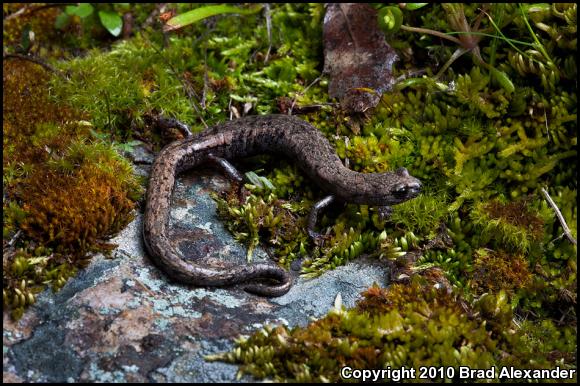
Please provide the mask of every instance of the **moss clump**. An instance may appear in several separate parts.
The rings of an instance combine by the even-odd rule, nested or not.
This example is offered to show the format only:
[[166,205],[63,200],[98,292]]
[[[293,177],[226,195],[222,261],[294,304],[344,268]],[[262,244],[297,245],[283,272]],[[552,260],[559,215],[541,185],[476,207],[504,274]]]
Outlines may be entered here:
[[[4,20],[3,27],[3,47],[9,47],[19,45],[20,50],[36,52],[40,51],[42,57],[46,54],[46,50],[51,48],[48,43],[54,43],[57,39],[62,37],[54,27],[54,22],[59,12],[59,8],[50,7],[34,10],[35,7],[29,7],[29,3],[3,3],[3,13],[5,17],[18,11],[22,12],[17,16]],[[30,31],[34,33],[34,37],[32,40],[28,35]]]
[[[307,216],[314,202],[311,198],[314,193],[309,189],[296,191],[293,185],[301,180],[300,171],[283,163],[281,167],[276,167],[265,177],[258,177],[257,184],[261,178],[267,181],[268,188],[250,184],[244,185],[249,191],[243,202],[239,202],[238,189],[235,185],[231,190],[220,197],[214,194],[218,207],[218,213],[227,223],[228,228],[233,234],[235,238],[248,244],[248,257],[261,240],[272,248],[278,262],[288,267],[296,259],[303,258],[302,273],[305,277],[315,277],[327,270],[332,269],[366,253],[389,255],[400,249],[388,243],[377,251],[378,242],[386,240],[386,232],[375,231],[363,231],[366,223],[377,218],[377,214],[370,215],[368,206],[349,205],[339,216],[337,220],[322,216],[320,228],[329,230],[324,245],[311,248],[312,242],[306,233]],[[294,182],[288,185],[288,176],[291,176],[289,180]],[[289,200],[293,195],[294,201]]]
[[529,269],[527,260],[520,254],[509,254],[501,251],[497,252],[480,249],[476,251],[476,257],[473,264],[473,271],[471,274],[471,287],[475,293],[479,294],[487,292],[497,293],[502,290],[512,294],[518,290],[524,288],[530,284],[532,279],[532,275]]
[[445,193],[435,194],[425,193],[414,199],[395,206],[393,213],[388,221],[394,223],[399,227],[409,232],[412,232],[422,236],[428,236],[432,238],[434,236],[433,232],[437,231],[439,224],[446,219],[447,213],[447,208],[445,204],[446,200]]
[[[250,260],[253,249],[258,245],[261,236],[270,246],[275,248],[278,252],[286,256],[296,250],[304,249],[303,243],[305,239],[303,217],[302,219],[295,215],[296,209],[288,201],[279,199],[275,193],[271,192],[264,198],[254,195],[249,195],[243,205],[239,202],[234,189],[222,197],[214,195],[218,208],[218,214],[221,218],[228,219],[227,226],[236,239],[248,245],[248,260]],[[259,189],[255,186],[247,186],[252,189]]]
[[[504,295],[494,296],[488,295],[472,308],[466,305],[455,295],[444,289],[436,289],[428,283],[414,279],[409,285],[395,284],[386,289],[374,286],[365,292],[355,308],[348,310],[335,310],[304,328],[267,327],[255,333],[249,338],[239,340],[234,351],[207,358],[240,364],[240,374],[250,374],[259,379],[268,378],[277,381],[335,382],[341,380],[338,369],[344,366],[355,368],[375,369],[409,367],[417,368],[424,365],[441,366],[469,366],[473,368],[486,368],[510,364],[532,368],[544,366],[546,361],[535,355],[533,362],[528,347],[521,347],[522,337],[513,327],[511,310]],[[483,313],[489,319],[484,323]]]
[[[77,269],[88,262],[88,252],[109,251],[112,247],[103,241],[119,230],[131,220],[135,201],[139,198],[142,188],[133,174],[132,166],[116,152],[112,145],[88,140],[90,124],[75,110],[52,102],[48,96],[47,87],[48,76],[40,66],[28,62],[4,61],[4,150],[3,157],[5,195],[3,199],[4,217],[3,237],[5,241],[15,239],[5,250],[3,277],[4,303],[16,318],[22,314],[23,308],[34,301],[34,295],[48,283],[59,289]],[[23,232],[15,238],[16,232]]]
[[26,215],[20,223],[20,227],[28,236],[44,245],[53,247],[56,251],[82,255],[99,245],[100,241],[119,231],[132,217],[134,202],[139,196],[140,186],[133,176],[132,168],[110,145],[102,143],[87,143],[77,140],[69,144],[69,148],[60,155],[56,155],[44,165],[37,165],[35,171],[21,184],[15,188],[15,195],[22,204],[22,208]]
[[[318,247],[307,251],[311,258],[304,268],[324,269],[346,261],[351,249],[361,252],[359,236],[375,241],[383,230],[388,237],[376,245],[403,248],[418,257],[416,264],[400,258],[401,250],[382,253],[407,266],[408,272],[433,266],[440,267],[451,284],[461,292],[466,312],[484,325],[490,339],[476,355],[494,365],[511,364],[522,367],[562,365],[573,368],[575,346],[565,340],[575,338],[576,248],[566,240],[551,208],[545,203],[538,189],[546,185],[575,235],[577,214],[575,169],[566,161],[577,155],[576,41],[569,31],[576,31],[576,5],[551,5],[538,12],[525,5],[459,4],[470,25],[479,16],[481,31],[496,33],[497,38],[479,37],[476,43],[483,59],[501,71],[514,86],[516,93],[488,67],[460,58],[435,80],[430,77],[458,49],[439,38],[401,30],[388,41],[402,53],[413,52],[395,75],[408,71],[425,70],[428,77],[407,79],[385,95],[373,114],[362,118],[359,129],[339,114],[312,116],[312,122],[324,132],[353,170],[369,172],[382,171],[404,166],[424,183],[424,195],[395,207],[390,222],[381,225],[368,207],[349,205],[336,217],[327,212],[318,225],[321,230],[331,226],[329,242],[340,247],[331,258]],[[339,380],[332,371],[344,364],[380,368],[395,362],[379,361],[380,346],[367,343],[389,339],[375,336],[382,329],[375,316],[366,319],[361,335],[343,328],[344,319],[355,324],[362,310],[357,309],[327,316],[304,329],[273,328],[253,336],[223,358],[241,365],[241,371],[259,377],[292,380]],[[450,33],[459,32],[450,21],[448,6],[430,5],[417,11],[403,10],[405,24]],[[401,324],[409,336],[401,336],[399,345],[388,349],[404,358],[398,365],[413,365],[414,350],[406,350],[416,331],[432,334],[426,326],[408,318]],[[385,295],[385,301],[375,299],[366,311],[378,309],[377,316],[394,312],[387,304],[420,308],[416,295],[393,285],[393,291],[405,292],[399,303]],[[440,229],[451,238],[453,246],[419,249],[441,234]],[[446,363],[436,353],[427,352],[421,360],[431,363]],[[505,41],[491,24],[496,23],[504,36],[535,46]],[[532,332],[511,321],[529,319]],[[429,335],[425,347],[437,342],[437,336]],[[469,356],[461,364],[472,363]],[[545,330],[546,340],[538,339]]]
[[[406,251],[417,257],[415,269],[439,265],[453,285],[463,289],[469,300],[486,291],[504,288],[520,315],[551,315],[559,320],[554,304],[563,299],[558,293],[575,293],[575,247],[559,237],[562,233],[552,209],[547,206],[538,189],[547,185],[574,234],[576,214],[576,187],[574,171],[565,161],[577,154],[576,93],[574,72],[555,63],[575,62],[573,38],[566,33],[558,35],[569,43],[561,43],[546,32],[547,25],[551,31],[575,29],[575,19],[570,7],[549,6],[545,11],[537,13],[511,5],[491,5],[463,4],[462,8],[468,20],[474,20],[483,8],[506,37],[524,42],[537,41],[536,54],[523,45],[514,46],[502,39],[480,38],[477,43],[485,62],[492,63],[510,79],[518,92],[512,92],[487,68],[461,57],[438,80],[428,77],[407,79],[382,97],[381,105],[357,124],[339,113],[331,114],[323,110],[308,117],[330,140],[352,169],[364,172],[386,171],[403,165],[424,183],[425,191],[420,197],[395,207],[389,222],[383,223],[372,208],[354,205],[325,211],[316,227],[329,236],[324,247],[312,246],[302,232],[288,249],[277,248],[275,254],[284,263],[304,255],[303,274],[313,276],[362,254],[389,256],[396,260]],[[412,51],[415,55],[400,63],[397,75],[420,68],[432,75],[458,48],[429,35],[417,40],[418,34],[402,30],[388,40],[402,52]],[[431,5],[416,11],[403,11],[406,24],[445,32],[457,32],[450,21],[445,7]],[[305,216],[316,198],[305,184],[291,185],[294,196],[288,196],[289,201],[300,202],[301,212],[294,212],[294,216]],[[504,277],[513,279],[506,288],[485,275],[493,267],[499,269]],[[441,230],[451,238],[453,244],[430,249],[424,247],[440,236]],[[520,53],[535,71],[526,71],[509,56]],[[481,14],[481,30],[494,31],[490,18]],[[280,170],[274,173],[283,181],[291,181],[296,174]],[[550,58],[536,56],[543,48]],[[388,239],[377,242],[384,230]],[[525,25],[524,17],[529,19],[531,30]],[[231,216],[229,221],[239,222],[239,217]],[[382,244],[383,250],[371,249]],[[475,271],[480,279],[473,281]],[[489,249],[487,257],[480,254]],[[562,310],[560,317],[569,313]]]
[[[326,100],[320,84],[313,85],[306,94],[302,92],[320,73],[318,67],[318,54],[321,50],[320,31],[323,5],[286,5],[280,4],[271,6],[271,21],[276,28],[269,38],[265,21],[261,14],[241,16],[227,15],[213,18],[216,27],[209,31],[205,23],[195,23],[188,28],[188,33],[180,36],[170,36],[168,45],[163,43],[164,37],[159,33],[142,33],[129,40],[115,44],[109,52],[91,51],[81,58],[59,63],[59,68],[71,74],[71,81],[54,80],[56,95],[77,109],[88,113],[94,126],[105,129],[123,139],[136,132],[154,142],[159,140],[151,131],[144,119],[148,114],[161,112],[165,115],[176,118],[198,130],[202,130],[204,122],[210,125],[227,119],[234,111],[241,114],[248,108],[250,113],[263,114],[276,111],[278,97],[296,97],[298,105]],[[177,4],[177,13],[189,11],[192,7],[187,4]],[[266,56],[271,42],[271,48],[267,61]],[[304,18],[303,14],[311,14],[311,18]]]
[[470,215],[474,224],[480,232],[483,240],[495,241],[500,244],[517,251],[526,252],[530,249],[532,245],[542,239],[544,232],[544,221],[538,214],[531,211],[528,204],[525,200],[520,200],[504,203],[502,203],[498,200],[492,200],[488,202],[481,202],[476,204]]

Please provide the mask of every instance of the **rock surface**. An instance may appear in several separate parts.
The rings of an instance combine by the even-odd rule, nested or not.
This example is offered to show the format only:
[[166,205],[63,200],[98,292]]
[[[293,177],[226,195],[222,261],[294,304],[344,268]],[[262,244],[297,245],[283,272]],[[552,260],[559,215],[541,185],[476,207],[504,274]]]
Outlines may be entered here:
[[[4,313],[3,346],[4,382],[224,382],[236,380],[237,367],[229,364],[205,361],[203,356],[231,350],[236,336],[247,335],[266,324],[306,325],[311,318],[319,318],[328,312],[339,292],[346,307],[353,306],[360,293],[375,282],[384,285],[385,269],[370,262],[354,262],[310,280],[298,277],[290,291],[282,297],[269,299],[249,294],[238,288],[200,288],[174,283],[155,267],[144,252],[141,235],[141,213],[135,220],[111,242],[118,244],[112,260],[97,255],[88,267],[71,280],[57,293],[48,290],[39,296],[36,304],[28,310],[20,321],[14,322]],[[196,171],[179,177],[174,196],[172,210],[172,236],[185,257],[197,248],[238,264],[246,264],[246,248],[235,241],[216,215],[215,204],[207,192],[226,189],[228,182],[214,171]],[[267,254],[258,247],[254,253],[254,261],[266,260]]]

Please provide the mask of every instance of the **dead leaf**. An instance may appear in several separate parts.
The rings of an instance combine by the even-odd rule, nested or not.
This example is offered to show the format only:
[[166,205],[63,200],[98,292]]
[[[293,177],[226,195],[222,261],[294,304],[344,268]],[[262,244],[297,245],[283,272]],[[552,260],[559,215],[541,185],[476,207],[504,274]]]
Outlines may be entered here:
[[329,89],[330,97],[337,98],[345,110],[349,112],[363,112],[377,105],[383,92],[390,90],[395,82],[392,73],[392,65],[399,58],[394,50],[387,44],[384,34],[379,27],[377,17],[377,11],[367,4],[355,3],[341,3],[339,4],[329,4],[326,11],[323,28],[324,56],[324,72],[330,76]]

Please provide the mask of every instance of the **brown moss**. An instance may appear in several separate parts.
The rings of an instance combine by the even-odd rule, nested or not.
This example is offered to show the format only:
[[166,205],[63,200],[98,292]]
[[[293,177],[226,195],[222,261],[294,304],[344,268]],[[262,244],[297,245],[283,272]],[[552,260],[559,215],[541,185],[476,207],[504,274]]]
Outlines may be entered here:
[[36,46],[43,45],[47,42],[59,38],[59,31],[54,27],[56,18],[61,11],[60,7],[47,7],[41,8],[43,5],[27,3],[3,3],[3,14],[7,16],[23,9],[25,10],[17,16],[4,21],[3,28],[4,47],[13,46],[17,44],[21,41],[23,31],[26,25],[34,32],[34,40]]
[[16,59],[3,61],[3,143],[5,151],[3,153],[3,166],[5,167],[12,163],[27,162],[31,161],[38,163],[46,161],[50,153],[47,149],[56,151],[63,150],[72,138],[89,133],[85,126],[69,125],[57,135],[42,140],[44,146],[31,146],[31,142],[39,140],[46,127],[38,123],[51,123],[55,125],[63,125],[75,119],[84,119],[83,115],[65,106],[58,105],[49,99],[47,83],[50,76],[42,67],[31,62]]
[[82,114],[52,100],[48,91],[49,76],[42,67],[26,61],[12,60],[3,62],[4,101],[3,144],[4,194],[3,199],[4,219],[3,236],[5,241],[11,239],[18,229],[22,232],[15,245],[4,244],[3,275],[3,303],[16,319],[21,316],[25,307],[33,303],[35,294],[49,284],[56,288],[62,287],[78,268],[85,266],[90,258],[87,252],[96,251],[107,252],[112,247],[103,241],[131,221],[135,201],[142,191],[129,163],[120,156],[111,145],[100,141],[92,142],[87,139],[90,125]]
[[[530,365],[528,353],[522,349],[520,335],[511,329],[513,317],[510,306],[505,300],[505,296],[487,295],[485,303],[474,308],[462,301],[460,297],[445,289],[435,289],[429,280],[425,281],[416,276],[407,284],[395,284],[387,288],[372,287],[365,292],[357,307],[349,310],[334,310],[321,319],[312,322],[306,327],[287,328],[283,326],[272,328],[266,327],[249,338],[240,340],[233,352],[207,357],[211,360],[221,360],[240,364],[240,372],[262,379],[267,377],[277,381],[333,382],[344,381],[336,369],[346,366],[357,368],[373,369],[430,366],[469,366],[473,368],[487,368],[508,363],[515,366]],[[480,316],[489,309],[492,313],[485,323]],[[531,367],[546,365],[539,357],[538,363]]]
[[449,307],[454,312],[459,312],[463,309],[456,296],[449,292],[435,289],[432,285],[419,285],[418,280],[422,280],[416,275],[415,280],[411,285],[400,283],[394,284],[385,289],[374,285],[362,293],[363,299],[357,303],[357,310],[361,312],[367,312],[372,315],[388,312],[394,310],[401,312],[405,310],[412,299],[421,299],[426,302],[433,302],[439,306]]
[[471,274],[471,286],[476,293],[493,292],[504,290],[511,293],[530,284],[532,277],[528,267],[528,263],[522,254],[509,254],[503,251],[497,251],[497,252],[480,249],[477,252],[473,265],[473,271]]
[[510,224],[519,227],[526,228],[531,236],[536,239],[542,237],[544,221],[528,209],[528,204],[525,200],[521,200],[505,203],[505,204],[495,200],[488,203],[485,207],[485,209],[491,218],[504,220]]
[[22,223],[21,228],[30,237],[41,242],[55,247],[61,251],[65,250],[82,255],[101,239],[118,231],[130,219],[134,204],[128,197],[123,185],[116,176],[98,169],[89,163],[85,163],[71,174],[66,174],[43,168],[31,175],[26,186],[21,186],[18,190],[18,195],[24,201],[23,208],[28,214]]

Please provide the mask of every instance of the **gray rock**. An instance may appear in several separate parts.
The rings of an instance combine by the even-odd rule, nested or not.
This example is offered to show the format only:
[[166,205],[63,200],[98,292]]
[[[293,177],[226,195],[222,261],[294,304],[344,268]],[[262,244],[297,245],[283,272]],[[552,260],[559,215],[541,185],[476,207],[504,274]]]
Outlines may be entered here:
[[[333,307],[336,296],[340,293],[345,306],[352,307],[360,293],[375,282],[384,285],[385,269],[368,261],[354,262],[310,280],[298,277],[290,291],[282,297],[269,299],[249,294],[238,288],[199,288],[172,282],[152,264],[144,251],[141,236],[141,214],[137,214],[135,220],[110,242],[118,244],[113,260],[97,255],[88,267],[71,280],[57,293],[47,290],[39,296],[36,304],[28,310],[20,321],[13,322],[4,314],[4,381],[47,382],[227,382],[236,380],[237,367],[229,364],[205,361],[203,356],[231,350],[234,338],[249,334],[267,324],[306,325],[310,319],[322,317]],[[247,264],[245,247],[236,242],[216,215],[215,203],[208,195],[209,189],[226,190],[228,182],[222,177],[206,170],[188,174],[179,178],[174,197],[171,221],[175,243],[186,257],[195,255],[200,247],[209,257],[209,261],[226,260],[234,264]],[[254,253],[254,261],[267,260],[267,254],[258,247]]]

